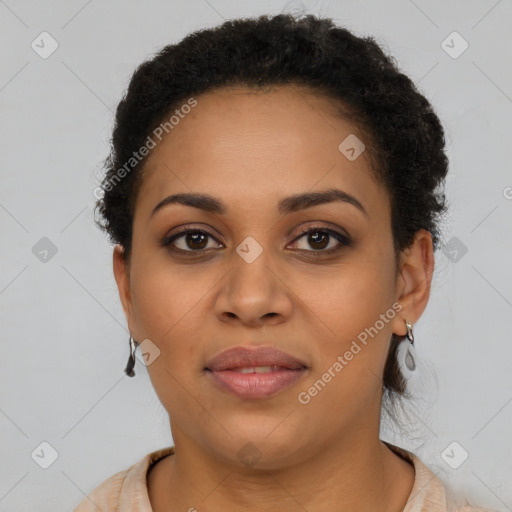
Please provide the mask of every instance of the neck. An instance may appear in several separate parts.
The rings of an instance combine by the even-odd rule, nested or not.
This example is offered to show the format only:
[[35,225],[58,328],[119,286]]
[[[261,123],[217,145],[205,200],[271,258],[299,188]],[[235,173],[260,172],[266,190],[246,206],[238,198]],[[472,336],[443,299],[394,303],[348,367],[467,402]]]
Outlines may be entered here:
[[267,470],[241,466],[239,461],[230,461],[205,451],[175,426],[172,428],[176,454],[165,458],[154,466],[148,476],[148,487],[151,504],[154,512],[192,510],[207,510],[211,512],[230,510],[243,510],[247,512],[259,512],[276,509],[285,512],[295,512],[302,509],[312,512],[325,512],[335,510],[369,510],[396,511],[404,508],[414,483],[414,467],[394,453],[375,435],[360,429],[351,436],[341,436],[336,443],[326,440],[325,445],[293,454],[293,464],[281,464],[279,468]]

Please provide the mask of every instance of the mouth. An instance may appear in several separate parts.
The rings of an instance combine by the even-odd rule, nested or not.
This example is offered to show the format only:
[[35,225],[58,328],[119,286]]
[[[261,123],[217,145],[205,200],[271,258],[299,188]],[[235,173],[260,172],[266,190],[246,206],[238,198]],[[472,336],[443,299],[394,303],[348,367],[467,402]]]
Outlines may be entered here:
[[292,386],[306,374],[308,370],[307,368],[291,369],[283,367],[272,367],[267,366],[261,367],[240,368],[217,371],[206,369],[208,375],[212,378],[213,382],[223,390],[244,400],[250,400],[266,398],[274,395]]
[[291,355],[271,347],[237,347],[221,353],[208,362],[204,370],[211,379],[214,385],[225,391],[242,399],[260,399],[272,396],[292,386],[308,373],[309,367],[303,362]]

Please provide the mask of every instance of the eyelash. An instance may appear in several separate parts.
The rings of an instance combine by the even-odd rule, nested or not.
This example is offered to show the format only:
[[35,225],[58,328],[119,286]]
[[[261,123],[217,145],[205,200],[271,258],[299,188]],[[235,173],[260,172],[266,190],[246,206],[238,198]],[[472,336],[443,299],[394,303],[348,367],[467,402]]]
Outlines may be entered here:
[[[337,231],[321,226],[313,226],[302,231],[300,235],[293,240],[294,243],[306,235],[312,233],[325,233],[336,239],[342,245],[326,250],[306,250],[307,253],[311,253],[315,255],[330,254],[336,253],[344,247],[350,246],[352,242],[350,238]],[[162,240],[160,245],[180,254],[186,254],[190,257],[198,257],[210,251],[209,249],[191,250],[184,250],[182,249],[169,247],[173,242],[187,234],[196,233],[200,233],[210,237],[218,243],[215,236],[211,233],[202,229],[184,228],[178,232],[166,237]]]

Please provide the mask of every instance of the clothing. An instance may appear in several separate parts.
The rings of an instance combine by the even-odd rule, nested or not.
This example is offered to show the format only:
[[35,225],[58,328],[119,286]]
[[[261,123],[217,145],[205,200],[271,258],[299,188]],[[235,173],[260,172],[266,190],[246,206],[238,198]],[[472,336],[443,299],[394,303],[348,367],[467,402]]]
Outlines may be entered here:
[[[136,512],[152,512],[148,494],[146,477],[150,467],[162,458],[174,454],[174,445],[150,453],[129,468],[113,475],[101,484],[78,504],[72,512]],[[401,448],[385,443],[398,455],[409,460],[413,463],[415,471],[415,481],[409,499],[403,512],[487,512],[483,509],[466,506],[454,508],[447,508],[444,486],[440,479],[415,455]]]

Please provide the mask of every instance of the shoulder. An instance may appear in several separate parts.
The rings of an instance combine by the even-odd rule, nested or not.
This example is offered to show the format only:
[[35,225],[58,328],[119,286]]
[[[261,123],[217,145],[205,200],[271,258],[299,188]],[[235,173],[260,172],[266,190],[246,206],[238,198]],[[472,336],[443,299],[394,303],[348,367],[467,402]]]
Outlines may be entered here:
[[107,512],[141,512],[151,510],[147,487],[147,477],[148,471],[156,461],[174,453],[174,445],[151,452],[146,455],[138,462],[126,469],[115,473],[98,486],[90,493],[74,508],[73,512]]
[[122,487],[131,468],[119,472],[111,476],[97,487],[82,500],[73,510],[73,512],[97,512],[98,509],[106,512],[117,510]]
[[455,490],[449,486],[438,476],[439,470],[434,471],[416,455],[409,451],[386,442],[385,443],[390,449],[413,464],[415,471],[415,477],[414,484],[405,508],[403,512],[415,512],[421,510],[444,512],[497,512],[496,510],[470,505],[469,494]]
[[465,505],[461,506],[457,506],[450,508],[448,508],[448,512],[497,512],[493,510],[486,508],[476,507],[469,505]]

